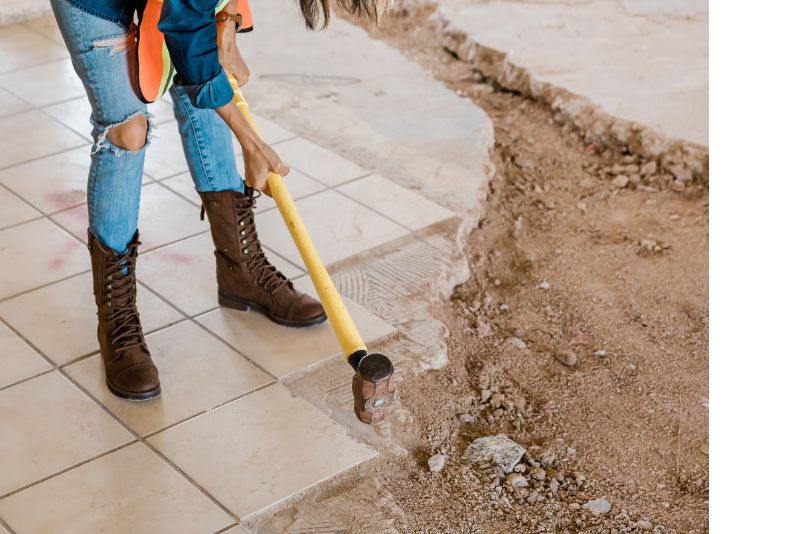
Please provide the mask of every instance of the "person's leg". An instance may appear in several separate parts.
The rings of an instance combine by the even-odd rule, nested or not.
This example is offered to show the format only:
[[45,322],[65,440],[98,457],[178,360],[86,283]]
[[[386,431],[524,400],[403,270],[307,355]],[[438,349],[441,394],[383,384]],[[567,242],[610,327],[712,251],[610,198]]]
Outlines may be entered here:
[[234,155],[232,131],[214,110],[194,108],[185,90],[176,84],[169,91],[173,102],[173,111],[176,118],[181,136],[184,152],[195,187],[198,192],[223,191],[235,191],[240,193],[244,192],[244,183],[237,170]]
[[90,231],[105,245],[118,252],[124,251],[134,235],[137,226],[145,148],[149,132],[149,126],[145,105],[135,96],[131,79],[135,50],[135,35],[132,29],[90,14],[74,6],[67,0],[51,0],[53,9],[76,71],[83,83],[92,109],[91,119],[94,144],[91,151],[91,162],[87,190]]
[[233,153],[232,132],[214,110],[195,109],[186,93],[179,85],[170,90],[187,160],[195,186],[202,200],[204,212],[208,215],[217,261],[218,298],[221,305],[242,310],[254,309],[279,324],[296,327],[312,326],[325,321],[326,316],[321,304],[313,298],[294,289],[293,284],[268,261],[259,241],[254,218],[255,197],[251,189],[245,190],[243,181],[237,171]]
[[135,96],[130,76],[135,43],[134,34],[130,29],[86,12],[74,6],[67,0],[51,0],[59,27],[71,56],[75,70],[84,85],[91,105],[94,143],[92,148],[88,187],[89,234],[88,241],[92,267],[94,295],[98,311],[98,339],[108,387],[114,394],[127,399],[140,400],[155,398],[160,394],[160,381],[146,344],[136,304],[136,264],[138,245],[137,224],[145,149],[149,131],[145,105]]

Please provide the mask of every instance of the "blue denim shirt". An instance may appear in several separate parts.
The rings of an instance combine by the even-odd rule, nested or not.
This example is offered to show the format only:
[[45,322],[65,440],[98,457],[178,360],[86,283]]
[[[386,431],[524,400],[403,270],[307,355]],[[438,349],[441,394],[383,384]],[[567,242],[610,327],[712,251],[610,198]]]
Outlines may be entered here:
[[[217,108],[228,103],[233,98],[233,92],[218,59],[217,36],[215,10],[221,0],[164,0],[158,28],[163,34],[173,63],[180,79],[195,106],[199,108]],[[128,27],[133,21],[134,12],[145,3],[145,0],[71,0],[74,5],[89,13]]]

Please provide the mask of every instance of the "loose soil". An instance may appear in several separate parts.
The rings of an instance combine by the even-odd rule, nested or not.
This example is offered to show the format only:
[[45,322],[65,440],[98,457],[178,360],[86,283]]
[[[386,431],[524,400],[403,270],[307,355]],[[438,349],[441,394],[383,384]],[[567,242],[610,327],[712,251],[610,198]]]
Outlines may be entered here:
[[[382,493],[389,495],[402,513],[393,523],[396,530],[415,533],[464,532],[708,532],[708,192],[703,186],[676,184],[632,157],[586,143],[577,132],[556,123],[550,110],[537,102],[497,88],[443,49],[437,41],[430,7],[401,10],[383,20],[380,32],[372,32],[429,70],[434,76],[484,109],[494,123],[496,140],[492,158],[495,168],[483,220],[470,237],[466,251],[472,274],[442,310],[441,318],[450,329],[448,366],[403,380],[402,405],[412,416],[393,424],[393,439],[415,454],[405,459],[395,459],[377,479]],[[517,488],[493,465],[469,465],[461,456],[472,439],[502,433],[528,449],[519,469],[528,486]],[[607,514],[596,516],[582,506],[589,500],[603,498],[613,506]],[[437,452],[449,455],[443,471],[431,472],[426,461]]]

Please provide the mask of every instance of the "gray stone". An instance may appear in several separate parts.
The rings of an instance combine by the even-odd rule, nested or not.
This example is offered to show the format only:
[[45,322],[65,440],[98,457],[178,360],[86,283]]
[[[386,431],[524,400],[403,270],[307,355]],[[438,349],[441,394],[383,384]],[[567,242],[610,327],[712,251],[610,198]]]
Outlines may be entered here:
[[513,473],[506,478],[506,483],[512,487],[517,488],[521,488],[529,486],[528,482],[524,476],[518,473]]
[[490,462],[502,468],[503,472],[507,474],[511,473],[513,469],[519,462],[525,452],[525,448],[510,439],[504,434],[482,437],[475,440],[468,446],[464,453],[463,457],[471,463],[479,463]]
[[430,457],[428,460],[428,465],[431,472],[440,472],[444,467],[447,461],[447,455],[441,453]]
[[574,351],[568,350],[564,350],[555,354],[556,360],[566,366],[571,367],[575,366],[578,361],[577,355]]
[[541,481],[545,480],[546,476],[546,472],[544,469],[540,468],[536,468],[531,471],[531,477],[537,480]]
[[525,341],[516,336],[512,336],[505,340],[505,344],[509,345],[512,347],[522,350],[526,349],[527,345]]
[[649,521],[645,519],[642,519],[637,522],[637,526],[640,530],[645,531],[652,531],[653,529],[653,524]]
[[473,415],[465,413],[466,414],[463,414],[459,415],[459,420],[463,423],[474,423],[476,419]]
[[601,516],[606,514],[610,511],[612,507],[610,502],[605,499],[594,499],[587,502],[583,505],[583,508],[589,511],[595,516]]
[[618,175],[610,182],[616,187],[622,189],[627,187],[630,181],[629,177],[626,175]]

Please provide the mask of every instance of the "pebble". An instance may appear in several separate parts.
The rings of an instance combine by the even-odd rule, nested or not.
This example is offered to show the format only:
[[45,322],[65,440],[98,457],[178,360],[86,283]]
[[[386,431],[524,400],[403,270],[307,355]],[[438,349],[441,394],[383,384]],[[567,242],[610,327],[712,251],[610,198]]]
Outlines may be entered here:
[[669,219],[673,221],[676,221],[680,219],[680,215],[678,214],[671,214],[670,216],[669,214]]
[[492,435],[475,439],[467,448],[464,453],[463,457],[472,463],[478,463],[491,462],[495,465],[497,465],[507,474],[511,473],[526,451],[526,449],[503,434]]
[[522,350],[526,349],[527,345],[525,341],[515,336],[513,336],[506,339],[505,343],[515,348]]
[[539,468],[531,470],[531,477],[537,480],[541,481],[545,480],[546,476],[546,472],[545,469]]
[[513,473],[506,478],[506,483],[515,488],[521,488],[530,486],[528,482],[524,476],[518,473]]
[[492,330],[490,325],[483,321],[479,321],[477,327],[478,335],[482,338],[487,337],[491,334]]
[[549,486],[550,491],[553,496],[556,496],[559,488],[559,482],[555,479],[551,479]]
[[611,182],[614,186],[620,189],[627,187],[630,181],[629,177],[626,175],[617,175]]
[[437,454],[430,457],[428,461],[428,465],[431,472],[440,472],[444,467],[447,461],[447,456],[443,454]]
[[564,350],[555,354],[555,359],[562,364],[569,367],[573,367],[577,364],[578,360],[577,355],[574,351],[568,350]]
[[550,289],[551,286],[549,282],[545,281],[544,281],[539,284],[538,284],[537,288],[546,290]]
[[588,208],[587,204],[585,202],[581,201],[577,203],[577,207],[580,211],[585,212]]
[[599,516],[607,514],[611,509],[611,503],[604,499],[594,499],[585,503],[582,507],[590,512],[595,516]]
[[655,161],[651,161],[643,165],[640,169],[640,173],[645,176],[649,176],[654,174],[657,170],[657,165]]
[[645,531],[649,531],[653,530],[653,524],[649,521],[644,519],[637,521],[637,526],[640,530]]
[[686,189],[685,183],[676,180],[676,181],[671,182],[670,187],[671,190],[677,192],[682,192]]
[[594,353],[594,356],[598,357],[603,358],[607,356],[607,352],[604,350],[599,350]]
[[482,404],[488,402],[488,400],[492,397],[493,393],[492,391],[487,389],[483,389],[481,392],[481,396],[480,403]]
[[463,423],[474,423],[476,419],[473,415],[465,413],[466,414],[463,414],[459,415],[459,420]]

